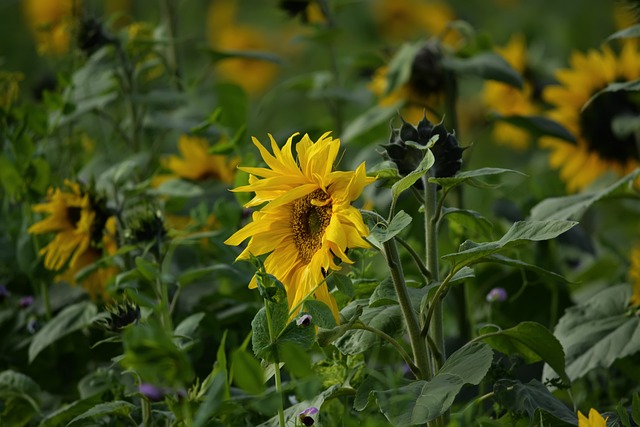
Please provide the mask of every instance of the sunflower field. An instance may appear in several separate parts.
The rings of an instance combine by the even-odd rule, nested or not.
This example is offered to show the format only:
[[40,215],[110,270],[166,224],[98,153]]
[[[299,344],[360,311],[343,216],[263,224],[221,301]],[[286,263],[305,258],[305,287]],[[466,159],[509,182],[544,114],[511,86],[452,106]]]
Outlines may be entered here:
[[640,426],[640,1],[627,0],[0,0],[0,427],[140,426],[145,427],[384,427],[540,426],[625,427]]

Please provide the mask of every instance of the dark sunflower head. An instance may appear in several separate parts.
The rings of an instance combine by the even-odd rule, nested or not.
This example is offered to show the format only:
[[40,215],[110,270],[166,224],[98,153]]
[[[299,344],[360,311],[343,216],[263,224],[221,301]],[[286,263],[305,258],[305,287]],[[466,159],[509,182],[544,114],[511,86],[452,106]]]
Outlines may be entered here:
[[447,83],[447,72],[444,68],[442,62],[442,53],[438,43],[434,42],[427,42],[417,53],[414,58],[412,63],[410,76],[408,84],[412,91],[417,95],[424,98],[441,95],[444,91]]
[[167,232],[164,223],[164,217],[161,211],[156,206],[149,204],[145,204],[128,212],[126,216],[126,222],[125,239],[132,244],[162,240],[165,236]]
[[106,329],[112,332],[118,332],[132,324],[136,324],[139,322],[141,315],[140,307],[134,303],[128,300],[124,300],[123,302],[108,307],[108,317],[104,322]]
[[103,24],[95,18],[90,17],[82,20],[80,26],[78,33],[78,47],[89,56],[91,55],[101,48],[107,45],[115,42],[115,39],[108,34],[104,28]]
[[[438,178],[454,176],[461,168],[463,148],[459,145],[454,133],[449,133],[442,123],[434,125],[425,117],[415,126],[404,121],[401,127],[397,129],[393,129],[389,144],[384,145],[385,151],[384,156],[395,163],[401,176],[405,176],[415,170],[419,165],[424,155],[423,151],[416,147],[406,143],[410,141],[425,146],[437,135],[437,138],[431,149],[436,161],[429,172],[429,176]],[[419,188],[423,188],[421,181],[417,181],[415,185]]]
[[284,11],[290,16],[294,18],[299,16],[303,23],[310,23],[314,21],[317,21],[318,17],[311,16],[310,7],[314,0],[280,0],[279,4],[279,8]]

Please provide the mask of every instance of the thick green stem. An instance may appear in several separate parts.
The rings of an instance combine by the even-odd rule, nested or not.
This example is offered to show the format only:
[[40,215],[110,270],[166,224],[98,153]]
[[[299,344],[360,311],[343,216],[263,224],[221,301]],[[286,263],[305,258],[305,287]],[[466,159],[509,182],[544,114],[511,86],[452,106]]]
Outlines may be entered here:
[[429,358],[425,342],[420,335],[420,329],[417,315],[413,308],[409,297],[399,256],[395,239],[391,239],[383,243],[385,255],[391,274],[392,279],[397,296],[406,323],[415,362],[421,374],[421,379],[431,379],[431,371],[429,363]]
[[52,316],[52,311],[49,294],[48,289],[48,282],[46,281],[41,281],[40,284],[41,298],[42,298],[46,316],[47,320],[51,320]]
[[163,17],[170,41],[168,44],[166,54],[169,71],[178,90],[183,90],[182,84],[180,66],[178,52],[176,45],[177,37],[177,14],[175,8],[175,0],[162,0]]
[[[279,363],[276,362],[274,367],[275,385],[279,398],[278,414],[280,427],[285,427],[283,396],[280,369]],[[276,338],[275,333],[273,329],[271,317],[269,307],[269,303],[265,298],[264,302],[268,328],[271,343],[275,342]]]

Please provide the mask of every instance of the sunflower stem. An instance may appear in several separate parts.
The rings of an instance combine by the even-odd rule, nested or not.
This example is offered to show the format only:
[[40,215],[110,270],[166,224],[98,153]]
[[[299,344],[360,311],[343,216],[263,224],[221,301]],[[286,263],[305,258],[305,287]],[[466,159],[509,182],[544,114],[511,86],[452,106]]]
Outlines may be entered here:
[[395,239],[393,238],[383,243],[385,256],[391,275],[392,280],[405,321],[407,326],[415,363],[420,371],[420,379],[427,380],[431,378],[431,371],[429,361],[429,357],[426,346],[426,342],[422,339],[417,315],[412,306],[407,289]]
[[[278,362],[276,362],[274,368],[275,385],[279,398],[278,413],[279,423],[280,427],[285,427],[282,384],[281,381],[280,366]],[[265,299],[264,300],[266,317],[267,321],[269,335],[271,343],[274,343],[276,339],[275,333],[273,329],[271,317],[269,307],[269,301]]]
[[51,320],[52,316],[52,312],[49,294],[48,289],[48,283],[45,281],[41,281],[40,284],[41,298],[42,298],[46,316],[47,320]]
[[176,45],[177,33],[177,17],[174,0],[161,0],[161,5],[166,28],[168,32],[169,41],[166,52],[169,71],[174,82],[178,90],[183,90],[181,76],[179,57]]

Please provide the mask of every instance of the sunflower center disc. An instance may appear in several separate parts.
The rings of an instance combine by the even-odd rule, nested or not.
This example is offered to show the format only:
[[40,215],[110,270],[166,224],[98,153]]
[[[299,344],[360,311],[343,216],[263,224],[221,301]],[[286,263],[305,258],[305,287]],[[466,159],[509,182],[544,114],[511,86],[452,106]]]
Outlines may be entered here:
[[330,223],[332,211],[331,203],[320,207],[312,204],[312,201],[322,202],[326,201],[329,197],[323,190],[317,190],[293,202],[291,214],[291,220],[294,242],[302,260],[305,263],[309,263],[314,254],[322,247],[322,238],[324,231]]

